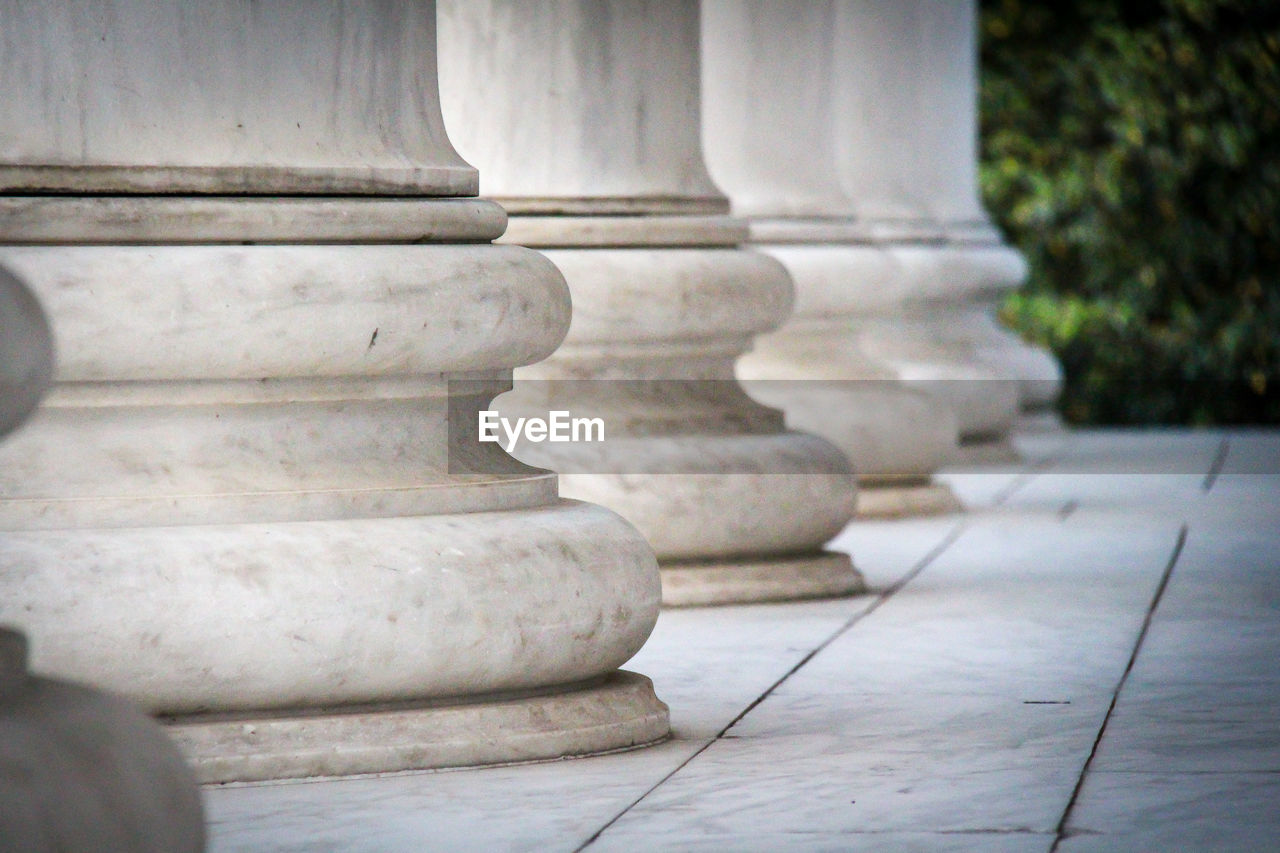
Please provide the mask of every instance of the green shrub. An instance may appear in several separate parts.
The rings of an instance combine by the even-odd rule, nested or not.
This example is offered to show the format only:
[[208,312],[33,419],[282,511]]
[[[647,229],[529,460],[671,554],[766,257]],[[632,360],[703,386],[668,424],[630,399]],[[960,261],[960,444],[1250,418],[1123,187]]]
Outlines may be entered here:
[[1263,0],[1169,0],[1146,2],[990,0],[982,5],[981,185],[987,207],[1030,262],[1028,287],[1005,302],[1001,315],[1013,328],[1057,353],[1067,374],[1062,411],[1074,423],[1280,423],[1280,4]]

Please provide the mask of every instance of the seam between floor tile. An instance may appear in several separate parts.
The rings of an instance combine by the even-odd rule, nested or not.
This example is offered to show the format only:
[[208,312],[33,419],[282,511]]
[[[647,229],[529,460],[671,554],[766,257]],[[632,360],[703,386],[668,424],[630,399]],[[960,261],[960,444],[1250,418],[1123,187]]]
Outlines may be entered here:
[[1215,483],[1224,466],[1230,451],[1230,443],[1228,438],[1224,435],[1220,440],[1215,456],[1211,463],[1210,468],[1201,484],[1202,491],[1209,492]]
[[1011,481],[992,498],[992,507],[1000,507],[1014,495],[1038,476],[1058,465],[1065,457],[1070,444],[1069,440],[1064,442],[1054,451],[1037,460],[1030,462]]
[[1271,776],[1280,775],[1280,769],[1221,770],[1187,769],[1172,770],[1168,769],[1120,769],[1118,770],[1096,770],[1092,773],[1107,775],[1137,775],[1182,776]]
[[1062,451],[1036,461],[1028,465],[1026,469],[1017,474],[1010,483],[998,492],[992,499],[992,506],[997,507],[1001,506],[1018,491],[1025,487],[1038,475],[1050,469],[1061,461]]
[[579,853],[593,844],[613,825],[655,791],[676,775],[712,745],[725,737],[732,728],[780,687],[784,683],[823,650],[880,607],[920,574],[955,542],[968,526],[968,520],[962,520],[952,527],[945,537],[900,578],[883,590],[869,606],[854,615],[802,658],[749,704],[713,737],[709,739],[677,766],[619,812],[573,851]]
[[1096,735],[1089,754],[1082,768],[1065,809],[1054,832],[1055,838],[1049,853],[1056,853],[1062,841],[1069,837],[1067,826],[1116,706],[1119,697],[1136,662],[1156,611],[1187,540],[1188,525],[1183,523],[1172,551],[1164,569],[1154,595],[1145,615],[1134,646],[1125,668],[1115,688],[1102,723]]

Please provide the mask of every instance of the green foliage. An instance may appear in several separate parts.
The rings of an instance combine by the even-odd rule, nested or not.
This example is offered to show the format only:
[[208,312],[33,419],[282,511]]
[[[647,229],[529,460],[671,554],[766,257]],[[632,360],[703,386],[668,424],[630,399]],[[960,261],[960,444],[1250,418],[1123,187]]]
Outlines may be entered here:
[[1028,288],[1008,300],[1001,315],[1027,337],[1053,348],[1067,372],[1063,414],[1075,423],[1280,423],[1280,4],[1267,0],[1078,0],[986,0],[982,10],[982,158],[980,178],[986,204],[1031,264]]

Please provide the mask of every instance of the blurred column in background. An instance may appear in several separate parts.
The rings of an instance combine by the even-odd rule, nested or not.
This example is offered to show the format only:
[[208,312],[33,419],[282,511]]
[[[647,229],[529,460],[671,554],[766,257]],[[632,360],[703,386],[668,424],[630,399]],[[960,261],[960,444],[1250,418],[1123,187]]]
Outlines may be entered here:
[[956,454],[958,423],[949,405],[899,380],[900,371],[875,355],[862,339],[869,315],[896,311],[903,293],[893,288],[894,265],[886,250],[870,242],[841,183],[835,134],[834,65],[836,60],[835,5],[831,2],[784,3],[703,0],[704,143],[712,176],[729,193],[735,213],[749,220],[754,245],[785,265],[796,283],[796,313],[779,331],[759,337],[755,350],[739,361],[738,372],[756,397],[784,409],[790,425],[823,435],[846,452],[860,479],[859,514],[898,515],[956,510],[960,504],[945,485],[930,483],[931,474]]
[[28,424],[0,449],[0,620],[30,635],[35,670],[110,687],[163,718],[203,781],[347,774],[545,758],[639,745],[667,735],[667,712],[644,677],[616,672],[650,634],[661,598],[654,556],[634,529],[604,508],[558,501],[554,475],[522,466],[475,437],[476,412],[509,386],[512,367],[546,357],[568,330],[570,299],[560,274],[536,252],[489,244],[505,227],[501,208],[475,198],[477,173],[449,147],[438,108],[434,4],[137,0],[32,4],[1,1],[0,260],[27,281],[46,307],[60,352],[53,390]]
[[[753,239],[788,264],[797,280],[797,318],[740,365],[751,377],[897,378],[947,404],[954,415],[964,458],[998,458],[1011,452],[1006,440],[1020,413],[1051,410],[1061,379],[1056,361],[998,326],[993,311],[1000,296],[1023,281],[1026,264],[989,223],[977,197],[975,8],[968,0],[907,0],[891,3],[844,0],[787,5],[713,0],[704,12],[708,109],[704,130],[713,176],[728,188],[738,211],[753,218]],[[850,416],[874,449],[861,473],[884,483],[937,463],[945,418],[887,386],[879,391],[884,419]],[[900,432],[885,439],[883,425],[897,422]],[[912,458],[913,447],[917,468],[904,468],[899,458]],[[794,407],[797,412],[818,407],[805,401]]]
[[603,418],[608,432],[604,444],[526,445],[520,458],[561,471],[562,493],[610,505],[640,528],[658,553],[667,604],[700,604],[840,594],[861,590],[862,582],[847,556],[822,550],[854,513],[855,484],[843,455],[823,439],[785,430],[781,413],[749,399],[733,378],[733,364],[759,334],[780,325],[791,310],[791,282],[776,260],[738,247],[747,234],[743,222],[729,217],[727,200],[706,174],[699,141],[698,4],[692,0],[555,0],[533,3],[504,0],[449,0],[441,3],[442,95],[447,126],[458,148],[483,174],[482,193],[501,202],[512,215],[506,240],[542,249],[566,275],[575,307],[568,338],[551,359],[517,373],[517,391],[503,399],[504,411],[557,407]]
[[964,457],[979,459],[1009,455],[1008,436],[1020,414],[1051,410],[1061,383],[1061,370],[1052,356],[1025,343],[998,324],[993,312],[1001,296],[1024,281],[1027,266],[1019,253],[1005,243],[980,204],[977,182],[977,90],[976,5],[974,0],[910,0],[886,4],[870,0],[835,0],[834,95],[836,106],[835,138],[843,185],[870,240],[887,252],[892,270],[884,289],[898,292],[896,310],[876,313],[867,327],[867,347],[899,372],[952,404],[958,417]]

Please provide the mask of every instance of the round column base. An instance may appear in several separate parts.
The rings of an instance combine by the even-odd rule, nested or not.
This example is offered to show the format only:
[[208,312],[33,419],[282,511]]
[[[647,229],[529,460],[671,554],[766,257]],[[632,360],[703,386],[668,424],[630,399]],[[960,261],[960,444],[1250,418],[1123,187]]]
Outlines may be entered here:
[[885,519],[935,515],[964,511],[964,506],[948,485],[938,483],[924,482],[903,484],[895,483],[882,483],[860,484],[857,501],[857,517],[869,519]]
[[816,555],[773,559],[760,561],[738,560],[698,563],[660,563],[663,606],[674,607],[772,602],[851,595],[867,591],[865,581],[847,554],[825,551]]
[[1015,464],[1021,462],[1022,458],[1014,446],[1008,433],[983,439],[962,441],[949,464],[953,466],[970,467]]
[[311,712],[247,713],[166,719],[165,732],[176,742],[201,783],[249,782],[297,778],[331,777],[412,770],[471,767],[577,757],[649,746],[669,735],[669,708],[655,695],[648,677],[620,670],[588,685],[555,694],[510,698],[498,697],[466,704],[395,703]]

